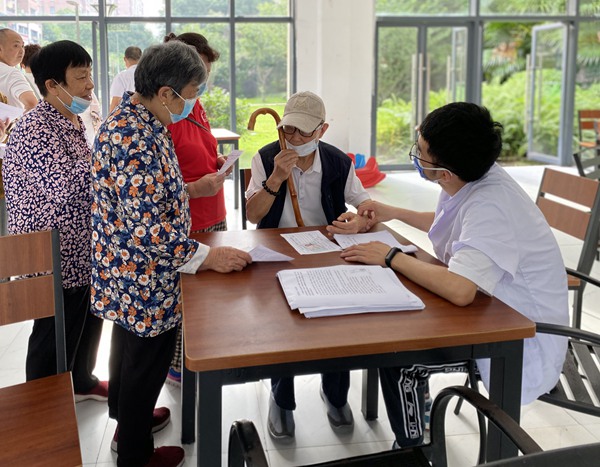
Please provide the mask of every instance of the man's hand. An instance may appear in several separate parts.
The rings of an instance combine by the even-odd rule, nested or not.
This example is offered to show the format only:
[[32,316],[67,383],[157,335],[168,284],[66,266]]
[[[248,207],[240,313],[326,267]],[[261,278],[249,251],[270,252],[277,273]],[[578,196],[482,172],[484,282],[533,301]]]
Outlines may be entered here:
[[341,257],[347,261],[358,262],[366,264],[385,266],[385,258],[390,249],[390,246],[384,243],[377,241],[355,245],[350,246],[341,252]]
[[210,173],[197,180],[188,184],[188,191],[191,198],[207,197],[216,195],[222,188],[225,178],[225,174],[217,175],[217,173]]
[[230,247],[212,247],[198,271],[205,270],[211,270],[222,273],[227,273],[233,271],[240,271],[252,262],[251,256],[246,252]]
[[287,149],[280,151],[274,159],[274,168],[273,172],[269,178],[271,180],[279,185],[283,184],[283,181],[287,180],[294,166],[296,166],[299,156],[295,150]]
[[337,219],[333,221],[331,225],[327,226],[326,229],[329,235],[338,234],[353,234],[365,232],[370,228],[370,221],[366,212],[365,215],[361,216],[351,212],[344,212]]

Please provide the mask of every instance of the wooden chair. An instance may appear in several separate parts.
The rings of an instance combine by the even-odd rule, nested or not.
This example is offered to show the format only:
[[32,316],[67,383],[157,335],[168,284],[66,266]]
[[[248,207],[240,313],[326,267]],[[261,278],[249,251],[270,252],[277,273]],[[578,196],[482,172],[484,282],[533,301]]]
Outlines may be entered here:
[[0,426],[0,465],[44,466],[49,465],[74,466],[82,465],[71,374],[67,371],[63,302],[60,260],[59,232],[55,230],[19,235],[0,237],[0,280],[5,279],[0,284],[0,326],[28,320],[56,316],[57,367],[59,374],[0,389],[0,412],[2,419]]
[[[577,467],[595,466],[600,455],[600,443],[584,446],[577,446],[560,450],[543,452],[540,446],[509,416],[493,403],[472,389],[459,386],[444,388],[435,399],[431,415],[431,440],[429,444],[418,447],[387,451],[355,457],[316,464],[310,464],[314,467],[355,466],[367,467],[406,466],[447,466],[445,435],[445,415],[448,404],[453,396],[457,396],[471,404],[492,423],[498,427],[515,445],[523,453],[522,457],[498,461],[488,464],[496,466],[526,465],[534,466],[562,465],[553,461],[557,459],[578,459]],[[229,438],[228,467],[267,467],[268,463],[258,434],[252,422],[245,420],[233,422]],[[480,445],[480,450],[485,451],[485,445]],[[575,465],[569,462],[563,465]]]
[[247,222],[246,205],[245,192],[247,191],[251,178],[251,168],[239,169],[239,177],[240,187],[239,185],[240,193],[241,207],[242,225],[242,229],[245,230],[247,229]]
[[[541,183],[536,202],[551,227],[576,238],[583,242],[579,259],[575,269],[579,272],[589,276],[597,250],[600,219],[600,182],[568,173],[546,168]],[[581,328],[582,301],[584,288],[586,283],[569,273],[568,278],[568,289],[574,291],[574,298],[572,323],[575,328]]]
[[592,148],[600,145],[600,109],[595,110],[578,110],[579,134],[579,146],[582,148]]

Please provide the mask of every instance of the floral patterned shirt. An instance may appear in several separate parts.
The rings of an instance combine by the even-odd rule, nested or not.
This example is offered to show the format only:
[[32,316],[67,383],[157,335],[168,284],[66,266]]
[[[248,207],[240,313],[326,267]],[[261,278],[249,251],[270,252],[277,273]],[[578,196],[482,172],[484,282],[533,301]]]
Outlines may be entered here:
[[181,320],[181,290],[178,269],[192,259],[200,244],[187,236],[191,226],[188,198],[169,132],[141,103],[127,94],[118,106],[101,126],[93,149],[92,170],[92,269],[91,310],[93,314],[115,322],[131,332],[143,337],[153,337],[176,326]]
[[86,142],[85,129],[79,118],[79,129],[48,102],[43,101],[21,118],[11,133],[6,149],[2,167],[8,215],[8,232],[12,234],[58,229],[60,233],[61,262],[63,287],[70,288],[90,285],[90,207],[91,203],[90,186],[90,168],[91,152]]

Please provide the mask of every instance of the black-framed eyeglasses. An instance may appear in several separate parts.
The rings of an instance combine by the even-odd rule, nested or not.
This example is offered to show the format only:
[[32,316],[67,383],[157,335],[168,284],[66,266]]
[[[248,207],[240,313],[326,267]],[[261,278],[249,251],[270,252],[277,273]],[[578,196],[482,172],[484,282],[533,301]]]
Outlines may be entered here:
[[[452,172],[450,169],[442,165],[429,161],[427,161],[419,157],[420,155],[417,142],[415,142],[411,148],[409,152],[409,159],[417,164],[422,170],[441,171],[445,170]],[[421,162],[425,162],[428,164],[436,166],[437,167],[424,167]]]
[[324,124],[324,121],[321,121],[314,130],[310,132],[306,132],[301,130],[296,127],[287,125],[283,125],[282,128],[284,134],[288,135],[292,135],[297,131],[301,136],[305,137],[309,137],[313,136],[316,131]]

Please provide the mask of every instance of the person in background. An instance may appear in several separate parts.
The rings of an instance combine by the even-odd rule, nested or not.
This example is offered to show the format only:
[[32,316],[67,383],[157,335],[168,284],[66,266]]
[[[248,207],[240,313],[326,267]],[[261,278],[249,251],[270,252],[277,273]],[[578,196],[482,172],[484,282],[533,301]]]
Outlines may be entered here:
[[118,105],[125,92],[131,92],[135,91],[134,80],[135,69],[142,54],[141,48],[134,46],[130,46],[126,48],[123,59],[127,68],[116,75],[111,85],[110,92],[111,99],[109,107],[109,113]]
[[[388,266],[425,288],[459,306],[467,306],[472,303],[478,290],[498,298],[533,321],[564,325],[568,324],[569,316],[566,272],[558,245],[548,224],[532,200],[496,161],[502,148],[502,124],[494,122],[487,109],[471,103],[458,102],[446,105],[431,112],[420,125],[418,138],[408,155],[422,178],[440,185],[441,191],[436,212],[418,212],[374,202],[359,208],[358,215],[368,211],[375,215],[369,222],[381,222],[396,219],[428,233],[437,257],[444,265],[426,263],[379,242],[351,246],[340,254],[347,261]],[[421,444],[423,440],[425,392],[429,373],[467,364],[433,366],[415,365],[409,368],[383,368],[379,370],[382,390],[391,426],[396,437],[395,446],[406,447]],[[566,354],[567,344],[565,337],[539,335],[525,340],[523,360],[522,403],[527,404],[554,388],[559,378]],[[489,359],[476,361],[484,384],[489,388]],[[333,233],[344,233],[349,215],[344,216],[327,228]]]
[[[68,366],[72,373],[76,401],[91,399],[105,401],[108,397],[107,381],[102,382],[92,375],[103,323],[89,313],[90,289],[91,200],[90,187],[90,171],[91,155],[79,114],[89,105],[94,85],[91,78],[91,57],[81,46],[71,41],[58,41],[42,48],[33,58],[30,66],[43,98],[39,105],[19,119],[9,137],[2,168],[8,216],[8,232],[12,234],[58,229],[60,233],[61,262]],[[29,340],[26,362],[26,378],[30,380],[56,374],[56,349],[53,317],[35,320]]]
[[[329,224],[347,210],[346,202],[357,207],[370,199],[355,173],[352,161],[344,152],[320,140],[328,129],[324,104],[321,98],[312,92],[305,91],[292,95],[286,104],[283,116],[278,126],[284,132],[287,149],[281,150],[278,140],[260,149],[251,162],[252,175],[246,195],[248,220],[263,228],[293,227],[297,225],[290,197],[287,191],[287,178],[292,175],[296,186],[300,208],[305,226],[316,226]],[[295,437],[295,426],[293,411],[296,407],[294,392],[294,377],[271,379],[271,394],[269,402],[268,430],[272,438],[286,443]],[[353,415],[347,400],[350,383],[349,371],[327,373],[322,375],[321,397],[325,405],[330,426],[336,430],[347,430],[353,428]],[[359,232],[368,224],[365,218],[357,215],[351,223]]]
[[0,30],[0,91],[7,97],[8,105],[22,108],[26,112],[32,109],[37,105],[38,101],[33,90],[26,78],[20,70],[14,67],[20,64],[24,54],[24,42],[20,35],[16,32],[8,28],[4,28]]
[[[201,102],[201,95],[206,89],[206,83],[202,83],[192,111],[188,117],[168,126],[185,183],[187,184],[190,195],[190,207],[192,222],[192,232],[227,231],[225,200],[223,185],[226,174],[217,175],[217,172],[227,158],[217,153],[217,141],[211,133],[210,124]],[[191,32],[176,36],[172,33],[165,37],[165,42],[177,40],[194,47],[205,65],[208,75],[210,75],[212,63],[218,60],[220,54],[210,47],[206,38],[200,34]],[[181,325],[178,332],[177,345],[167,381],[175,385],[181,382],[181,341]]]
[[24,46],[24,53],[20,65],[24,75],[28,82],[38,101],[42,99],[41,95],[38,89],[33,76],[30,65],[32,57],[42,48],[39,44],[29,44]]
[[178,40],[146,48],[135,72],[135,94],[127,93],[102,125],[95,141],[92,164],[92,313],[113,322],[109,363],[109,416],[119,422],[112,443],[118,452],[117,466],[180,466],[184,461],[184,450],[178,446],[165,446],[155,449],[151,431],[168,423],[169,411],[154,409],[172,359],[182,312],[180,274],[210,269],[222,273],[241,270],[252,261],[249,253],[229,247],[208,247],[188,237],[191,226],[189,198],[167,126],[186,117],[193,110],[200,87],[206,80],[207,72],[197,52]]

